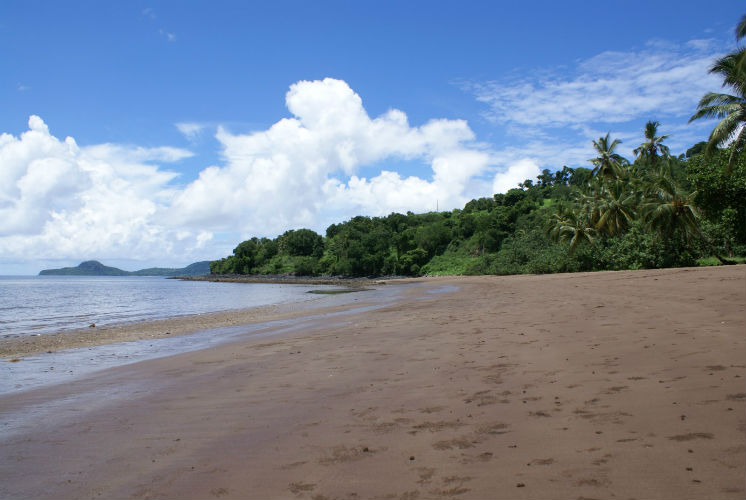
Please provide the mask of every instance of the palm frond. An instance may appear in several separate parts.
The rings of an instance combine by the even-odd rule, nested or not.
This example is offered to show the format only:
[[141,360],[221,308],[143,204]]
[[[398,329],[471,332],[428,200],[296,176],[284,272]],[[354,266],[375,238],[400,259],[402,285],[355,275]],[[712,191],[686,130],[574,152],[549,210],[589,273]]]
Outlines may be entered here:
[[578,244],[585,241],[593,245],[593,237],[596,231],[588,224],[588,212],[581,206],[576,206],[571,209],[567,209],[563,206],[559,206],[555,214],[550,217],[547,228],[547,234],[552,241],[558,241],[562,242],[570,240],[570,244],[569,255],[573,254]]
[[689,120],[689,123],[700,118],[706,118],[721,119],[733,113],[738,112],[743,105],[735,103],[731,104],[719,104],[700,108]]
[[709,92],[704,95],[700,100],[698,104],[698,108],[703,108],[711,106],[734,104],[741,104],[744,102],[744,98],[730,94],[723,93]]
[[710,135],[706,151],[706,153],[711,153],[715,147],[720,147],[731,141],[734,136],[738,133],[739,129],[745,118],[743,111],[739,110],[741,112],[734,112],[724,117],[713,129]]
[[701,99],[699,105],[702,106],[718,105],[739,104],[744,102],[743,98],[729,94],[719,93],[708,93]]
[[723,87],[734,87],[739,95],[743,96],[746,91],[746,75],[744,71],[744,60],[746,57],[746,48],[741,48],[734,52],[729,54],[719,59],[714,63],[709,72],[715,74],[720,74],[723,78]]

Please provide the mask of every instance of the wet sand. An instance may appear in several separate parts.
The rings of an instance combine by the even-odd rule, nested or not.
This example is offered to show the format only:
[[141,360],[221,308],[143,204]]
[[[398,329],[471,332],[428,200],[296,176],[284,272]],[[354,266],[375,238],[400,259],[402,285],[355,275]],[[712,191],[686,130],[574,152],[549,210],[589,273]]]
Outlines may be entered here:
[[[425,279],[404,290],[396,303],[329,321],[296,317],[298,328],[272,337],[238,339],[215,347],[110,369],[65,384],[0,396],[0,498],[743,498],[746,459],[746,267],[727,267],[562,275]],[[446,293],[427,293],[452,284]]]
[[[81,329],[65,330],[53,333],[30,336],[8,336],[0,339],[0,358],[15,358],[64,349],[87,347],[150,339],[155,339],[190,334],[202,330],[285,320],[302,317],[312,311],[316,313],[329,313],[343,309],[337,303],[351,302],[343,300],[321,300],[322,296],[305,302],[296,302],[286,304],[181,316],[158,320],[108,325],[99,325]],[[367,291],[353,289],[355,293]]]

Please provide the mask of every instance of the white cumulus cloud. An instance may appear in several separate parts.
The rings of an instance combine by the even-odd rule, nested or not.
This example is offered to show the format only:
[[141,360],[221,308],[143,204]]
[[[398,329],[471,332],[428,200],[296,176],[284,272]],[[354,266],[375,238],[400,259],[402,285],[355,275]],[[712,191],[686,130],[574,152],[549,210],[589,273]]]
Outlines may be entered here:
[[[394,211],[418,211],[434,209],[437,200],[441,208],[460,207],[473,196],[491,194],[471,192],[470,181],[487,173],[490,168],[490,154],[474,142],[474,135],[465,121],[434,119],[421,126],[410,126],[405,112],[393,109],[373,119],[368,115],[359,96],[344,81],[328,78],[320,81],[301,81],[291,86],[286,96],[286,105],[293,117],[281,119],[266,130],[244,135],[234,134],[220,127],[216,136],[222,146],[225,165],[207,168],[175,198],[169,214],[173,223],[196,227],[208,226],[217,230],[237,229],[244,234],[276,234],[284,229],[306,225],[321,229],[320,224],[332,212],[342,218],[357,215],[384,215]],[[383,171],[369,178],[357,176],[360,167],[391,159],[421,162],[430,176],[401,178],[396,172]]]
[[539,165],[533,159],[524,158],[509,165],[506,171],[495,176],[493,183],[493,193],[505,193],[509,190],[518,187],[518,184],[528,179],[534,180],[541,172]]
[[30,116],[29,129],[18,137],[7,134],[0,135],[0,254],[9,259],[38,258],[64,258],[77,259],[97,257],[149,259],[168,253],[181,252],[188,253],[199,245],[200,231],[185,233],[159,223],[158,215],[170,202],[174,194],[168,183],[178,174],[160,168],[151,162],[173,162],[191,155],[188,151],[170,147],[154,148],[131,147],[109,144],[81,147],[70,137],[60,140],[52,135],[40,116]]

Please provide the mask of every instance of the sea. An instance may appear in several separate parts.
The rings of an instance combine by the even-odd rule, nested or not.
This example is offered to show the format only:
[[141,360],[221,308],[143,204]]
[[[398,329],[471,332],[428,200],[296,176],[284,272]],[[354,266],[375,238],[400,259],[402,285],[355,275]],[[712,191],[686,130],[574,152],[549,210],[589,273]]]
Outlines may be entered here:
[[336,288],[328,285],[221,283],[201,281],[184,281],[159,277],[39,276],[0,276],[0,338],[48,334],[65,330],[87,328],[92,324],[102,326],[188,315],[308,301],[320,296],[307,293],[312,290]]

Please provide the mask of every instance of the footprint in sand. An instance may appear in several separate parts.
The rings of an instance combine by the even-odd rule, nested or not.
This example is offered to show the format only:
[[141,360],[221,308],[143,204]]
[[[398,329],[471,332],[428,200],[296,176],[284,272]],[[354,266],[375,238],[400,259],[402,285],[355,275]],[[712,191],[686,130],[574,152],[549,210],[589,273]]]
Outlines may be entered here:
[[604,390],[604,394],[613,394],[618,393],[625,390],[629,388],[628,386],[612,386],[614,387],[609,387],[605,392]]
[[528,465],[550,465],[554,463],[556,461],[552,458],[548,458],[544,459],[535,459],[531,461]]
[[431,446],[437,450],[450,450],[456,448],[461,449],[465,449],[474,447],[474,444],[470,440],[464,437],[448,440],[438,441]]
[[667,437],[669,440],[680,441],[690,441],[696,439],[713,439],[714,435],[712,433],[698,432],[696,433],[691,433],[672,436]]
[[284,470],[290,469],[298,467],[307,463],[306,461],[298,461],[292,463],[286,464],[280,467],[283,471]]
[[294,494],[298,494],[304,492],[312,491],[316,487],[315,483],[309,483],[298,482],[294,483],[290,483],[288,489]]
[[322,465],[328,466],[346,462],[360,460],[375,453],[378,450],[374,450],[367,447],[359,448],[350,448],[342,445],[333,447],[329,456],[321,458],[318,462]]
[[480,427],[477,431],[478,434],[482,434],[499,435],[504,434],[511,431],[507,430],[508,424],[502,423],[495,423]]
[[447,497],[452,497],[464,494],[470,491],[470,489],[464,487],[464,483],[471,481],[471,477],[450,476],[443,479],[444,489],[431,491],[430,493],[440,496]]
[[416,425],[412,427],[415,432],[420,431],[426,430],[434,433],[442,431],[448,429],[456,429],[461,427],[465,425],[465,424],[457,420],[453,421],[440,421],[434,422],[426,421]]
[[421,467],[416,469],[420,478],[416,483],[423,484],[431,482],[432,478],[436,471],[436,468],[431,468]]
[[720,365],[711,365],[705,367],[705,371],[711,372],[718,371],[722,371],[727,370],[727,367]]
[[579,480],[575,483],[575,486],[586,486],[601,487],[610,485],[612,482],[605,478],[596,479],[598,478],[588,478]]
[[443,410],[447,408],[444,406],[435,406],[433,407],[421,408],[417,411],[428,414],[441,412]]

